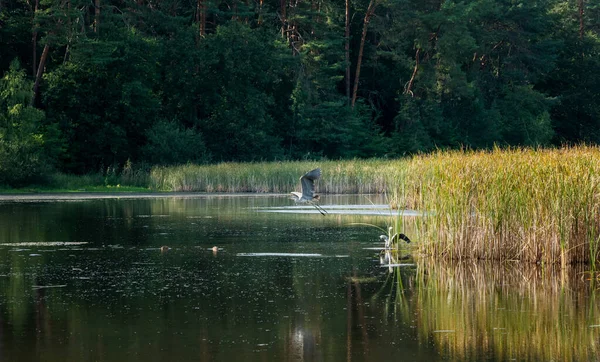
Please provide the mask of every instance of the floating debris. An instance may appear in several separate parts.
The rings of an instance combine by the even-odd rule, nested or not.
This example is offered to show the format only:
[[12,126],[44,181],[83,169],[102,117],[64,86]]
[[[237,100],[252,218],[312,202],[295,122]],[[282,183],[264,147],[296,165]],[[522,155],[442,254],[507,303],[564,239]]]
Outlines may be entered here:
[[0,246],[14,246],[12,247],[19,246],[23,247],[26,246],[60,246],[81,245],[88,244],[88,242],[63,242],[55,241],[53,242],[28,242],[6,243],[0,243]]
[[377,281],[377,278],[375,277],[362,277],[350,276],[352,277],[347,277],[346,280],[347,280],[354,283],[372,283]]
[[382,267],[403,267],[410,266],[414,266],[417,264],[411,263],[396,263],[394,264],[384,264],[379,266]]
[[324,256],[322,254],[300,253],[238,253],[237,256],[274,256],[295,257],[320,257]]
[[42,256],[42,254],[39,254],[33,253],[28,255],[31,257],[35,257]]
[[32,289],[36,289],[53,288],[60,288],[68,286],[65,284],[61,285],[47,285],[43,286],[37,285],[32,286]]

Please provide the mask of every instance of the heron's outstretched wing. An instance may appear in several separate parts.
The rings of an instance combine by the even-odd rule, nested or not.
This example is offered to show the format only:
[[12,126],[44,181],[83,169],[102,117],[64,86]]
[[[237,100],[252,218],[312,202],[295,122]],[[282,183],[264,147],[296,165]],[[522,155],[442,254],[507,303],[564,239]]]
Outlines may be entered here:
[[308,172],[300,178],[302,190],[302,197],[311,200],[313,199],[315,190],[315,186],[314,181],[320,178],[321,174],[321,168],[317,168]]

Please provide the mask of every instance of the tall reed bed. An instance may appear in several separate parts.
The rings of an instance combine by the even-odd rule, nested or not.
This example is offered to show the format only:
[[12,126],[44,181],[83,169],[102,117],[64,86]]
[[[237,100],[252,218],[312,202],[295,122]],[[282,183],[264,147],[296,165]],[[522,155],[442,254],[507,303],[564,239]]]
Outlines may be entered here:
[[346,161],[297,162],[265,163],[224,163],[213,165],[186,165],[171,167],[156,167],[151,170],[150,178],[151,188],[164,191],[234,192],[263,192],[286,193],[299,188],[299,177],[313,168],[321,167],[323,171],[323,177],[318,183],[318,193],[356,193],[360,194],[375,193],[384,193],[397,180],[396,173],[403,161],[367,160],[348,160]]
[[553,150],[518,149],[471,152],[438,152],[430,155],[415,157],[405,163],[404,173],[399,173],[393,198],[398,204],[426,211],[425,217],[416,220],[423,251],[428,254],[443,255],[452,259],[465,259],[469,258],[505,260],[515,259],[543,263],[567,263],[588,262],[593,264],[599,259],[600,217],[600,147],[576,147]]

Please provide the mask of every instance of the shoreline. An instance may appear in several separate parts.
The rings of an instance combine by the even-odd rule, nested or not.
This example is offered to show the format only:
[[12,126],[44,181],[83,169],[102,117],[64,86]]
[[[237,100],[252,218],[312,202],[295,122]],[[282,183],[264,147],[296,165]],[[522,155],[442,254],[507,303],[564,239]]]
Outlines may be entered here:
[[263,197],[285,196],[284,194],[276,193],[215,193],[193,192],[61,192],[53,193],[49,192],[47,193],[33,193],[11,194],[0,194],[0,202],[24,202],[47,201],[60,201],[110,199],[142,199],[165,198],[173,197],[178,198],[192,198],[215,197],[238,197],[242,196]]

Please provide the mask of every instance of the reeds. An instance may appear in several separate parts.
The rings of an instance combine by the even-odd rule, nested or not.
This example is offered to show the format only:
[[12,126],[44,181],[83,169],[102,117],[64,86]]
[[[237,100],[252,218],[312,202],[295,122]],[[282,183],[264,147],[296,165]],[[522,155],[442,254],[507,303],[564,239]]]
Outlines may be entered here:
[[288,193],[299,188],[299,178],[308,171],[319,166],[323,169],[323,177],[318,183],[318,193],[350,193],[357,194],[382,193],[389,189],[397,179],[396,173],[403,161],[367,160],[347,160],[343,161],[301,162],[297,161],[270,163],[224,163],[213,165],[186,165],[170,167],[154,167],[150,173],[151,182],[150,186],[154,189],[164,191],[230,192]]
[[391,207],[416,209],[425,212],[424,217],[414,219],[422,252],[451,259],[469,259],[519,260],[541,263],[596,263],[600,256],[600,147],[581,146],[558,149],[496,149],[489,151],[442,151],[400,160],[361,160],[305,162],[255,163],[223,163],[215,165],[187,165],[172,167],[154,167],[150,174],[150,189],[166,191],[235,192],[262,192],[285,193],[299,188],[299,176],[316,167],[323,168],[323,177],[318,183],[318,193],[389,193]]
[[415,157],[406,162],[405,176],[398,180],[394,200],[398,204],[425,211],[424,217],[416,220],[423,253],[441,255],[451,259],[468,259],[521,260],[540,263],[595,263],[599,258],[600,187],[600,147],[575,147],[556,150],[512,149],[508,150],[438,152],[431,155]]

